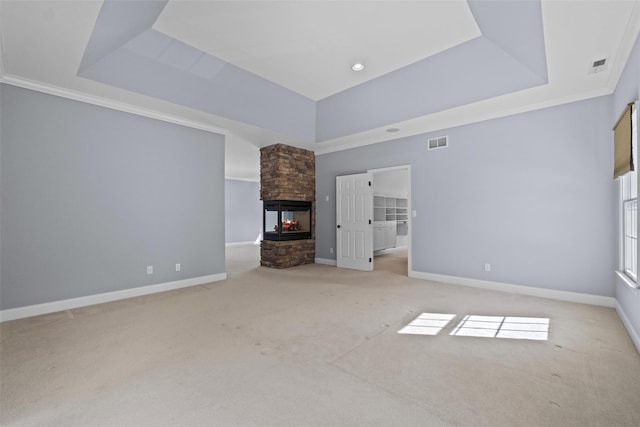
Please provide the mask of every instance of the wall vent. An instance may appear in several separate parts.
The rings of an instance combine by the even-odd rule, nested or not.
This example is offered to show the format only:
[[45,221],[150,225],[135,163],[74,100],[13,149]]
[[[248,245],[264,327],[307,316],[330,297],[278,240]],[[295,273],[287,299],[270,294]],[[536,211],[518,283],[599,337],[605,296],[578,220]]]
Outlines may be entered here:
[[448,145],[448,136],[442,136],[440,137],[432,138],[428,139],[428,145],[427,143],[428,150],[438,149],[442,148],[446,148]]
[[606,69],[607,58],[604,58],[592,61],[590,65],[589,74],[597,73],[602,71]]

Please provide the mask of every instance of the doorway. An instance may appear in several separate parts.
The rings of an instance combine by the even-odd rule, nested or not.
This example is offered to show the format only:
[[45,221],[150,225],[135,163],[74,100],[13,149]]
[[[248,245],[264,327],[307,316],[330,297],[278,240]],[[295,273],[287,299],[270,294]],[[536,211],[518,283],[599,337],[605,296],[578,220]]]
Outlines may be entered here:
[[373,267],[375,271],[386,271],[405,276],[411,271],[411,182],[411,170],[410,165],[392,167],[368,170],[372,176],[373,190],[373,233],[374,263]]

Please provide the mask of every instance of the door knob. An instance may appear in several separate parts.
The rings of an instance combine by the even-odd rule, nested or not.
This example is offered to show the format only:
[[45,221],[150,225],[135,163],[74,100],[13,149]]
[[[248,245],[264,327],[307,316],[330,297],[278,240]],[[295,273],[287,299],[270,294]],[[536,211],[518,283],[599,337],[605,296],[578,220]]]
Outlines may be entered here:
[[337,225],[337,228],[341,228],[341,225]]

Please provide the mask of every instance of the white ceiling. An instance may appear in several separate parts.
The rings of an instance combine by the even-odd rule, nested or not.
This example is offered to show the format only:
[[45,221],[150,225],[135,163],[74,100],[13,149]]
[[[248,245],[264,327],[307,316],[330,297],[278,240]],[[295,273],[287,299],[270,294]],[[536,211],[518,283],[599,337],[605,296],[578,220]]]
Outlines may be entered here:
[[[384,133],[385,128],[371,129],[320,143],[303,143],[271,131],[78,77],[78,68],[102,5],[102,0],[50,0],[40,1],[0,0],[0,78],[4,82],[129,111],[227,134],[227,177],[258,180],[257,147],[283,142],[314,150],[319,153],[379,142],[586,98],[612,93],[640,28],[640,0],[592,0],[588,1],[542,0],[542,13],[549,83],[539,86],[393,124],[401,130],[395,134]],[[400,2],[390,1],[244,2],[189,2],[172,0],[156,23],[158,29],[297,92],[317,99],[397,68],[473,37],[477,29],[470,17],[467,3],[461,0]],[[608,58],[607,67],[600,73],[588,73],[591,60]],[[362,74],[353,73],[348,67],[355,60],[361,60],[368,65]],[[214,32],[207,24],[209,18],[226,31]],[[418,14],[417,7],[430,11]]]
[[[318,100],[363,82],[395,70],[481,35],[466,1],[226,1],[201,2],[170,0],[153,27],[157,30],[314,100]],[[350,67],[357,62],[365,63],[366,68],[361,72],[353,72]]]

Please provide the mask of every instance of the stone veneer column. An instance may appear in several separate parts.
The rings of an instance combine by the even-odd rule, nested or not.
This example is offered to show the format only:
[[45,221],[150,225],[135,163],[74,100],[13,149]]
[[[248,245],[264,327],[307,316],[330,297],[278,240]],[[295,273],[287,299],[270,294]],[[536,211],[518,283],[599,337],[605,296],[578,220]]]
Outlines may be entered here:
[[284,200],[307,201],[312,202],[312,222],[311,227],[312,239],[281,241],[262,240],[261,245],[261,265],[274,268],[285,268],[315,262],[315,154],[311,151],[282,144],[276,144],[261,148],[260,169],[261,184],[260,197],[262,201],[275,200]]

